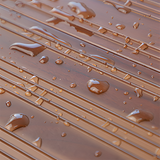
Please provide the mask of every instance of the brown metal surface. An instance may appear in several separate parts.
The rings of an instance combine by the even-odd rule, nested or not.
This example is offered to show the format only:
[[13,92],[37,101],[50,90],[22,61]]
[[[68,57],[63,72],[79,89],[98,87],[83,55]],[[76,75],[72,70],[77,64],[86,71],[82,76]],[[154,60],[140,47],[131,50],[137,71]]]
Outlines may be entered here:
[[[62,160],[92,160],[96,159],[105,160],[105,159],[114,160],[135,159],[156,160],[160,159],[160,81],[160,42],[159,25],[160,17],[159,4],[157,1],[145,0],[108,0],[104,1],[100,0],[89,0],[82,3],[65,0],[56,0],[58,1],[44,0],[0,0],[0,111],[0,159],[36,159],[45,160],[55,159]],[[135,121],[134,116],[130,118],[126,116],[136,109],[144,111],[143,116],[139,114],[139,124]],[[98,88],[98,84],[94,84],[95,88],[89,88],[89,81],[95,80],[103,85]],[[23,122],[20,118],[22,113],[30,120],[23,126]],[[26,44],[38,44],[34,46],[41,46],[38,50],[30,48]],[[151,115],[150,121],[144,118],[147,113]],[[127,11],[127,14],[122,13],[119,8]],[[105,84],[109,85],[105,88]],[[12,126],[12,130],[8,129]]]

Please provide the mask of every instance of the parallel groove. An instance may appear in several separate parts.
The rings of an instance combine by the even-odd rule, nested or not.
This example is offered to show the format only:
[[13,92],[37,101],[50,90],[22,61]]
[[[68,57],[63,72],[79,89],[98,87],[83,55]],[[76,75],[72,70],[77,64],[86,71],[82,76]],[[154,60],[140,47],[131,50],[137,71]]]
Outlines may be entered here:
[[[124,117],[119,115],[120,114],[117,114],[114,112],[106,108],[104,108],[104,107],[93,102],[88,99],[81,96],[65,88],[60,86],[53,82],[51,82],[44,78],[23,68],[22,69],[22,70],[29,74],[33,76],[33,75],[37,77],[41,80],[46,82],[47,83],[57,87],[67,92],[68,93],[81,99],[84,101],[85,101],[99,108],[112,114],[132,124],[134,124],[134,125],[139,127],[158,136],[159,136],[159,134],[138,124]],[[15,67],[16,68],[20,69],[22,67],[18,67],[17,65],[10,63],[7,61],[3,59],[3,61]],[[27,81],[29,80],[27,80],[22,77],[23,80]],[[29,82],[33,84],[30,80]],[[0,60],[2,60],[1,58]]]
[[[160,147],[160,145],[158,145],[155,143],[141,136],[140,136],[137,134],[127,129],[122,126],[122,127],[119,125],[99,115],[94,112],[89,110],[89,109],[84,108],[84,107],[77,104],[63,97],[62,96],[55,93],[44,87],[39,85],[24,78],[2,67],[1,68],[2,70],[20,79],[22,79],[22,80],[32,84],[33,85],[37,86],[37,87],[46,91],[48,92],[46,93],[49,93],[71,104],[76,107],[81,109],[91,114],[91,115],[95,115],[94,116],[105,121],[107,121],[111,124],[112,124],[117,127],[118,127],[123,130],[128,132],[129,133],[130,133],[135,136],[149,143],[158,147]],[[2,79],[5,77],[1,77]],[[16,85],[17,86],[15,82],[14,85]]]

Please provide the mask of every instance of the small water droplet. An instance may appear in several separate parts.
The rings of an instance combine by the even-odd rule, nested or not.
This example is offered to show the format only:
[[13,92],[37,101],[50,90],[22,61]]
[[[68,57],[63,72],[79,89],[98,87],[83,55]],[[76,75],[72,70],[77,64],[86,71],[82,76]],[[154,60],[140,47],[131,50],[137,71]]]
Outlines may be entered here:
[[160,148],[157,148],[155,152],[156,155],[160,156]]
[[141,72],[140,71],[137,72],[140,76]]
[[48,56],[42,56],[39,61],[41,64],[47,63],[49,59]]
[[31,118],[32,119],[35,117],[32,115]]
[[130,93],[128,92],[124,92],[124,95],[128,95]]
[[128,74],[126,74],[123,78],[123,79],[128,80],[132,77]]
[[54,62],[59,65],[63,63],[63,60],[59,59],[58,59]]
[[159,98],[156,96],[154,96],[153,99],[153,101],[157,101]]
[[65,121],[63,124],[68,127],[70,126],[69,122]]
[[128,43],[130,42],[130,38],[129,37],[125,37],[125,42]]
[[64,131],[61,135],[63,137],[65,137],[67,135]]
[[131,65],[134,67],[136,67],[136,64]]
[[96,151],[94,155],[96,156],[94,157],[100,157],[102,154],[102,152],[98,151]]
[[148,33],[148,36],[149,38],[153,36],[152,35],[151,33]]
[[114,144],[118,146],[120,146],[121,142],[120,140],[116,140],[112,142]]
[[19,1],[17,0],[15,3],[16,6],[20,8],[25,6],[24,5],[21,1]]
[[125,27],[125,25],[120,24],[116,24],[116,28],[120,30],[123,30]]
[[112,130],[112,132],[115,132],[113,133],[117,132],[118,128],[116,127],[115,126]]
[[129,97],[130,101],[132,98],[133,97]]
[[119,89],[115,88],[116,91],[119,91],[117,90]]
[[123,101],[123,104],[127,104],[126,101]]
[[112,23],[110,22],[107,23],[110,25],[112,25]]
[[87,71],[90,72],[91,72],[92,68],[91,67],[87,67]]
[[6,93],[5,92],[5,90],[4,89],[0,87],[0,94]]
[[133,28],[136,29],[139,27],[139,23],[138,22],[134,22],[133,24]]
[[31,90],[27,90],[25,93],[26,96],[30,97],[32,94],[30,91]]
[[7,107],[10,107],[11,106],[11,102],[9,101],[7,101],[6,104]]
[[70,86],[70,88],[75,88],[76,86],[76,84],[75,83],[71,83]]
[[149,132],[146,134],[151,137],[152,135],[153,137],[153,133]]
[[111,72],[116,72],[117,71],[116,67],[112,67],[111,70]]
[[103,34],[107,32],[108,31],[104,28],[100,26],[98,30],[98,32],[99,32]]
[[136,94],[138,98],[142,97],[143,94],[141,89],[137,88],[136,87],[134,92],[136,93]]

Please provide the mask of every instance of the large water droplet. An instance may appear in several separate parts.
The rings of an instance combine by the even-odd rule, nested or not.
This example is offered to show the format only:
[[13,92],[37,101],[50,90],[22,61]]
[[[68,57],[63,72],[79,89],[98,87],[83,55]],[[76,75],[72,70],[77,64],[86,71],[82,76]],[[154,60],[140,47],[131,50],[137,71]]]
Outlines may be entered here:
[[149,112],[137,109],[135,110],[128,115],[127,118],[135,122],[139,123],[143,121],[151,121],[153,119],[153,115]]
[[13,131],[21,127],[25,127],[28,126],[29,122],[29,117],[28,119],[27,115],[20,113],[16,113],[11,115],[9,120],[5,126],[5,128],[11,131]]
[[97,94],[100,94],[107,91],[109,87],[109,83],[105,81],[100,81],[95,79],[91,79],[87,82],[87,86],[90,91]]
[[65,137],[67,135],[64,131],[61,135],[63,137]]
[[32,142],[33,144],[40,148],[42,144],[42,140],[39,136],[35,141]]
[[71,83],[70,86],[70,88],[75,88],[76,86],[76,84],[75,83]]
[[10,49],[14,49],[24,53],[33,57],[37,55],[45,49],[45,47],[39,44],[35,43],[36,44],[32,44],[18,43],[13,43],[10,47]]
[[58,24],[59,23],[65,21],[60,19],[60,18],[53,17],[51,18],[46,20],[47,23],[54,23],[54,25]]
[[88,18],[95,17],[96,16],[93,10],[89,8],[82,2],[70,2],[69,1],[68,6],[72,11],[77,13],[77,15],[83,18],[87,19]]

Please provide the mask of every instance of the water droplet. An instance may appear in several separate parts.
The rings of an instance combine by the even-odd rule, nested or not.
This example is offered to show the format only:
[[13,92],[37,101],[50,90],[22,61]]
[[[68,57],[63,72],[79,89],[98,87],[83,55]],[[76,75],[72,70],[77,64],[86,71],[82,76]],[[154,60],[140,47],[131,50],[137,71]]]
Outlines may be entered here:
[[76,84],[75,83],[71,83],[70,86],[70,88],[75,88],[76,86]]
[[9,120],[5,126],[5,128],[11,131],[13,131],[21,127],[25,127],[28,126],[29,122],[29,118],[24,114],[20,113],[16,113],[11,115]]
[[63,53],[68,54],[72,51],[69,49],[68,49]]
[[127,104],[126,101],[123,101],[123,104]]
[[131,65],[134,67],[136,67],[136,64]]
[[61,135],[63,137],[65,137],[67,135],[64,131]]
[[68,6],[72,11],[77,13],[77,15],[83,18],[87,19],[88,18],[95,17],[96,16],[93,10],[89,8],[82,2],[70,2],[69,1]]
[[126,74],[123,78],[123,79],[128,80],[132,77],[128,74]]
[[[25,85],[19,82],[16,82],[17,84],[23,87],[25,87]],[[13,87],[16,88],[16,87],[17,86]]]
[[65,121],[63,124],[68,127],[70,126],[69,122]]
[[97,94],[100,94],[107,91],[109,88],[109,83],[106,81],[100,81],[95,79],[91,79],[87,82],[87,86],[90,91]]
[[32,142],[33,144],[40,148],[42,144],[42,140],[39,136],[35,141]]
[[132,99],[132,97],[129,97],[129,99]]
[[80,56],[78,57],[85,58],[84,54],[82,53],[78,55]]
[[33,57],[37,55],[45,49],[45,47],[41,45],[36,43],[32,44],[18,43],[13,43],[10,47],[10,49],[14,49],[24,53]]
[[36,104],[41,105],[43,103],[43,99],[42,98],[38,98],[35,102]]
[[151,126],[151,128],[156,130],[157,129],[159,128],[155,126]]
[[58,59],[54,62],[59,65],[63,63],[63,60],[59,59]]
[[141,89],[137,88],[136,87],[134,92],[136,93],[136,94],[138,98],[142,97],[143,94]]
[[119,89],[115,88],[116,91],[119,91],[117,90]]
[[153,36],[152,35],[150,32],[148,35],[149,38]]
[[120,146],[121,142],[120,140],[115,140],[117,141],[113,141],[112,143],[118,146]]
[[30,3],[33,5],[38,6],[36,7],[41,8],[41,3],[40,2],[36,0],[32,0]]
[[30,97],[32,94],[30,91],[31,90],[27,90],[25,93],[26,96]]
[[79,18],[79,22],[82,23],[84,22],[83,18]]
[[110,124],[111,123],[107,122],[103,124],[102,123],[102,127],[104,127],[104,128],[110,125]]
[[98,30],[98,32],[99,32],[103,34],[107,32],[108,31],[104,28],[100,26]]
[[41,64],[47,63],[49,59],[48,56],[42,56],[39,61]]
[[153,133],[149,132],[146,134],[151,137],[152,135],[153,137]]
[[136,49],[131,53],[135,54],[138,54],[139,53],[139,49],[138,48]]
[[33,75],[30,79],[30,81],[35,82],[33,83],[38,83],[39,80],[38,77],[34,76]]
[[153,119],[153,115],[149,112],[137,109],[135,110],[128,115],[127,118],[135,122],[139,123],[143,121],[151,121]]
[[156,96],[154,96],[153,99],[153,101],[157,101],[159,98]]
[[115,7],[118,11],[122,13],[127,14],[131,12],[131,10],[127,8],[122,6],[116,5]]
[[125,25],[120,24],[116,24],[116,28],[120,30],[123,30],[125,27]]
[[133,3],[129,0],[127,0],[124,5],[127,6],[131,6],[132,4]]
[[113,32],[112,35],[117,36],[118,36],[118,33]]
[[77,25],[72,24],[68,22],[66,23],[69,23],[70,26],[75,28],[77,32],[83,33],[84,34],[90,36],[94,35],[93,32],[87,29],[81,27]]
[[155,152],[156,155],[160,156],[160,148],[157,148]]
[[6,93],[5,92],[5,90],[4,89],[0,87],[0,94]]
[[134,22],[133,24],[133,28],[136,29],[139,27],[139,23],[138,22]]
[[98,157],[102,155],[102,152],[98,151],[96,151],[94,155],[96,156],[94,157]]
[[120,49],[115,50],[118,52],[122,52],[122,50]]
[[112,132],[115,132],[113,133],[117,132],[118,128],[116,127],[115,126],[112,130]]
[[91,54],[90,56],[104,61],[112,65],[116,64],[115,63],[114,61],[106,57],[104,57],[99,55],[95,55]]
[[140,76],[141,72],[140,71],[137,72]]
[[32,115],[31,118],[32,119],[35,117]]
[[64,17],[69,19],[70,20],[72,21],[76,18],[72,15],[67,13],[56,8],[54,8],[49,12],[56,14],[57,14]]
[[112,23],[110,22],[107,23],[110,25],[112,25]]
[[154,45],[156,43],[152,42],[149,42],[150,45]]
[[52,76],[52,80],[56,80],[56,79],[55,75],[53,78]]
[[21,69],[18,71],[21,73],[24,71]]
[[11,106],[11,102],[9,101],[7,101],[6,104],[7,107],[10,107]]
[[59,18],[53,17],[51,18],[46,20],[47,23],[54,23],[54,25],[58,24],[59,23],[65,21]]
[[24,7],[24,5],[21,1],[17,0],[15,3],[16,6],[20,8],[23,7]]
[[128,95],[130,93],[128,92],[124,92],[124,95]]
[[87,71],[90,72],[91,72],[92,68],[91,67],[87,67]]
[[80,43],[81,48],[82,47],[85,47],[85,44],[84,43]]
[[33,85],[34,86],[31,86],[27,89],[34,92],[37,88],[37,87]]
[[123,48],[127,48],[127,44],[124,44]]
[[144,43],[142,43],[138,48],[142,49],[143,50],[147,49],[148,47],[148,45]]
[[130,38],[129,37],[125,37],[125,42],[128,43],[130,42]]
[[5,20],[1,20],[1,23],[4,24],[7,22]]
[[111,72],[116,72],[117,71],[116,67],[112,67],[111,70]]

